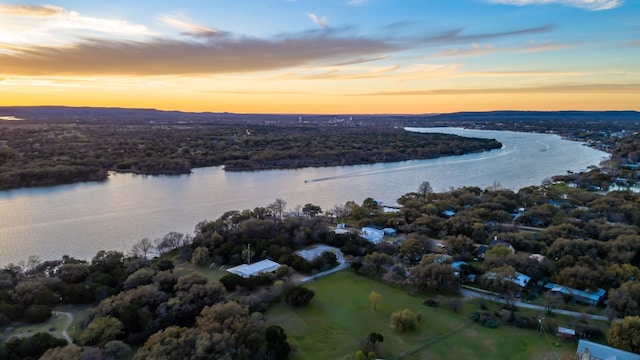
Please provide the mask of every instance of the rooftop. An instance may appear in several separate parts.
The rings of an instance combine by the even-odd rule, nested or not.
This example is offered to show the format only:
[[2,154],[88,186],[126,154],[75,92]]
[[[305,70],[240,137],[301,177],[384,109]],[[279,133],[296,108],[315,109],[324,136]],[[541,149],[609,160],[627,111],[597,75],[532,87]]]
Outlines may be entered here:
[[280,265],[280,264],[270,260],[266,259],[252,264],[244,264],[231,268],[227,269],[228,272],[238,275],[245,278],[256,275],[262,273],[275,271]]

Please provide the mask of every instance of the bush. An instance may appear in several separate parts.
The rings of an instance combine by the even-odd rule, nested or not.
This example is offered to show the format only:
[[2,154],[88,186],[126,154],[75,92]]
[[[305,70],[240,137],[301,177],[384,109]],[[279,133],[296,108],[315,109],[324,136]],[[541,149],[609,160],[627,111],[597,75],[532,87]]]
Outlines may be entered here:
[[6,343],[6,347],[9,351],[9,356],[6,358],[13,359],[37,359],[48,349],[67,345],[67,341],[63,339],[58,339],[47,333],[40,332],[30,337],[14,339]]
[[422,304],[431,307],[438,307],[439,305],[438,301],[437,301],[434,299],[425,299]]
[[22,318],[25,310],[23,305],[17,304],[0,304],[0,314],[3,314],[13,321]]
[[31,305],[25,310],[24,315],[25,320],[31,323],[38,323],[43,322],[49,319],[52,315],[50,307],[45,305]]
[[236,287],[241,284],[243,279],[239,276],[235,274],[229,273],[221,278],[219,281],[220,281],[227,291],[232,292],[230,291],[235,291]]
[[415,313],[408,309],[403,310],[392,313],[391,318],[391,326],[399,330],[404,331],[413,330],[417,328],[418,321]]
[[290,305],[295,307],[299,307],[308,304],[316,293],[312,290],[298,285],[296,286],[292,286],[285,289],[284,294],[285,301]]
[[480,313],[478,312],[472,312],[470,316],[470,317],[474,322],[478,322],[480,318]]
[[483,326],[490,328],[497,328],[499,325],[497,321],[493,319],[487,319],[483,322]]

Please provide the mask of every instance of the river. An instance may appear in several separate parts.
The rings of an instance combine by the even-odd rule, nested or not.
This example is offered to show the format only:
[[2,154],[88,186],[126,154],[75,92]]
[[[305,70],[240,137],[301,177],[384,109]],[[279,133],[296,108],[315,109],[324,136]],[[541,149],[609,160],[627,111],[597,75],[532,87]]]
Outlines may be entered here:
[[310,203],[317,205],[326,210],[350,200],[360,203],[368,196],[391,205],[403,194],[416,190],[422,181],[429,181],[436,192],[463,186],[477,186],[485,188],[499,182],[502,187],[517,191],[521,187],[540,184],[546,178],[571,171],[585,170],[589,166],[598,165],[608,154],[571,141],[564,140],[556,135],[447,128],[411,129],[423,132],[443,132],[474,137],[495,138],[503,144],[503,148],[483,153],[434,159],[352,166],[247,172],[225,172],[221,167],[199,168],[189,175],[175,176],[144,176],[128,174],[111,174],[105,183],[83,183],[50,187],[19,189],[0,192],[0,266],[25,260],[32,254],[44,260],[60,259],[64,254],[88,260],[100,250],[117,250],[127,252],[135,241],[145,238],[156,239],[171,231],[192,233],[198,221],[216,219],[226,211],[247,209],[267,205],[277,198],[285,199],[289,208]]

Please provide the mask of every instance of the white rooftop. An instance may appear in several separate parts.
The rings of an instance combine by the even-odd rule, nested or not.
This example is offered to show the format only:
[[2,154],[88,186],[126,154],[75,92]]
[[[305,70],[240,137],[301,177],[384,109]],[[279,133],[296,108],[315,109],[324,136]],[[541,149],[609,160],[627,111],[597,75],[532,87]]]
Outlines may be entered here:
[[244,264],[231,268],[227,269],[228,272],[238,275],[245,278],[262,273],[271,272],[275,271],[280,265],[279,263],[267,259],[251,264]]

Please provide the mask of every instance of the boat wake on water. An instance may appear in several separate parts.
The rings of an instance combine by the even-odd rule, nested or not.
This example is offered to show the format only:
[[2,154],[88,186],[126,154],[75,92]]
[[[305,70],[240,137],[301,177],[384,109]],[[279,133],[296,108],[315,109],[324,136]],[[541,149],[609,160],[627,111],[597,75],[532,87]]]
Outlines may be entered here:
[[510,154],[517,150],[515,147],[506,151],[504,147],[499,152],[492,154],[487,154],[483,156],[479,156],[469,159],[451,159],[443,161],[423,164],[410,165],[378,170],[369,170],[345,174],[327,177],[304,180],[304,183],[308,183],[326,181],[365,176],[376,175],[386,173],[392,173],[423,168],[434,168],[482,161],[489,159],[502,157]]

